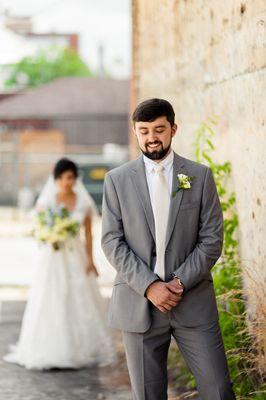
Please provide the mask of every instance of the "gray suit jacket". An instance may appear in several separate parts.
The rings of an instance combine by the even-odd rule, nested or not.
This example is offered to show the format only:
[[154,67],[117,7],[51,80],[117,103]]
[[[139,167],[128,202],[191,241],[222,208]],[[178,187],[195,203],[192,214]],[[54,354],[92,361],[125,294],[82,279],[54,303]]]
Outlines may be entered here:
[[[145,296],[146,288],[159,277],[153,271],[156,262],[155,229],[154,220],[145,171],[143,158],[141,154],[137,159],[126,163],[109,171],[105,176],[102,215],[102,234],[101,245],[106,257],[117,272],[110,304],[108,318],[111,327],[132,332],[144,332],[149,329],[151,323],[150,302]],[[211,170],[207,167],[184,158],[174,153],[172,189],[174,190],[178,187],[177,174],[181,173],[195,177],[192,183],[191,189],[178,191],[175,197],[171,197],[166,239],[165,263],[166,281],[172,279],[172,273],[177,274],[186,288],[181,301],[173,310],[179,323],[184,326],[196,326],[217,320],[218,316],[212,277],[210,271],[221,254],[223,239],[223,221],[221,208]]]

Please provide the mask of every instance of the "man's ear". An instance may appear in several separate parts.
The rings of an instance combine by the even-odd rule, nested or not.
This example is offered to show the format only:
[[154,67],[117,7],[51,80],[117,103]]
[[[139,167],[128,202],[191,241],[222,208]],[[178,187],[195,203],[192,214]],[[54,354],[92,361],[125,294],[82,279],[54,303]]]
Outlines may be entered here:
[[171,134],[173,138],[177,132],[178,128],[178,125],[176,123],[172,126],[171,130],[172,128],[172,130]]

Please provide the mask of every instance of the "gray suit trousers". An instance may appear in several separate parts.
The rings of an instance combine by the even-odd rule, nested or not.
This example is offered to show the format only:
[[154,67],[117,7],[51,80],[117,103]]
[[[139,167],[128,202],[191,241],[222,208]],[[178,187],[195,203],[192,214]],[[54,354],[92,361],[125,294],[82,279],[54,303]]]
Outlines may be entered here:
[[167,388],[168,384],[167,371],[167,358],[171,337],[173,336],[190,370],[193,374],[195,378],[198,392],[201,400],[235,400],[235,397],[229,375],[224,348],[218,321],[195,327],[186,327],[180,326],[170,311],[165,314],[159,311],[156,307],[151,304],[152,323],[150,329],[143,333],[136,333],[123,331],[123,338],[134,400],[167,400]]

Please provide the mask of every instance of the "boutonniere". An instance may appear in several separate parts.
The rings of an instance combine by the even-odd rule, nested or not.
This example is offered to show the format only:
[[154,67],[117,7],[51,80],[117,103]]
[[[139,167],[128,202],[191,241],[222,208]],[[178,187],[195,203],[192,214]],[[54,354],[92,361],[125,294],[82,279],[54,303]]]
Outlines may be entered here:
[[177,177],[178,182],[178,186],[176,190],[173,191],[172,196],[173,197],[176,195],[179,190],[186,190],[191,188],[191,183],[194,178],[194,176],[188,176],[184,174],[178,174]]

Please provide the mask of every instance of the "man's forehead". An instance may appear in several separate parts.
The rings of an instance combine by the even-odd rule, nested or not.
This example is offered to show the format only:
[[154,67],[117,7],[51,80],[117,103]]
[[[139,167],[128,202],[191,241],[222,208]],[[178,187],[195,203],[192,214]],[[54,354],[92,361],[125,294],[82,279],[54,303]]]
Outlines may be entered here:
[[138,128],[144,127],[159,126],[166,126],[168,122],[169,125],[169,123],[166,117],[164,116],[156,118],[154,121],[138,121],[135,123]]

